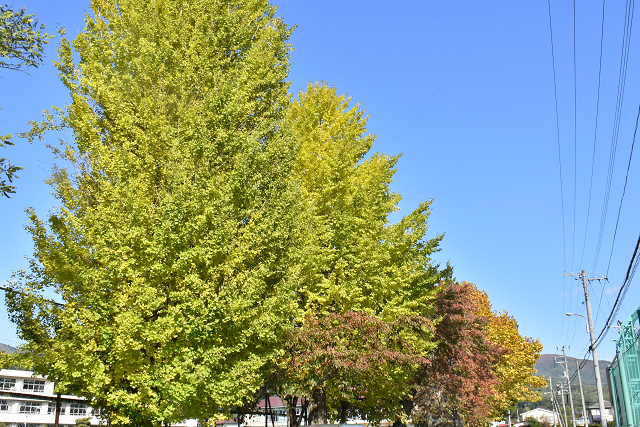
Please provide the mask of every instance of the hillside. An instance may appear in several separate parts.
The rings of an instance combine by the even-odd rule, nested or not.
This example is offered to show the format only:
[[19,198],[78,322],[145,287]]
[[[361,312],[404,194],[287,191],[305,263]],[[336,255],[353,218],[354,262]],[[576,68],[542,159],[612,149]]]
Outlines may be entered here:
[[[536,366],[538,376],[543,376],[548,379],[551,378],[554,384],[560,381],[564,374],[562,366],[555,363],[555,358],[563,356],[555,354],[542,354],[540,357]],[[581,370],[581,374],[583,385],[595,386],[595,373],[592,360],[588,360]],[[600,373],[603,385],[607,386],[606,369],[612,362],[605,360],[599,360]],[[571,357],[567,357],[568,366],[570,375],[574,374],[576,370],[576,358]],[[575,379],[577,386],[577,376]]]
[[[562,365],[555,363],[555,358],[562,356],[555,354],[542,354],[540,357],[536,366],[538,376],[544,376],[547,380],[551,379],[555,391],[557,391],[557,384],[564,380],[564,375]],[[597,396],[594,367],[592,360],[588,360],[584,365],[580,371],[582,379],[585,401],[587,406],[597,402]],[[542,400],[538,402],[521,402],[517,407],[522,411],[532,409],[539,406],[544,408],[551,409],[551,404],[549,394],[542,394]],[[605,400],[610,400],[606,373],[606,369],[612,362],[605,360],[599,360],[600,373],[603,384],[603,392]],[[577,376],[575,376],[572,381],[571,385],[573,396],[574,404],[577,411],[581,410],[581,404],[580,391]],[[576,358],[571,357],[567,357],[569,371],[569,375],[573,376],[576,370]],[[539,391],[544,393],[549,391],[548,387]]]
[[10,346],[6,344],[0,343],[0,352],[9,353],[15,353],[17,352],[17,348]]

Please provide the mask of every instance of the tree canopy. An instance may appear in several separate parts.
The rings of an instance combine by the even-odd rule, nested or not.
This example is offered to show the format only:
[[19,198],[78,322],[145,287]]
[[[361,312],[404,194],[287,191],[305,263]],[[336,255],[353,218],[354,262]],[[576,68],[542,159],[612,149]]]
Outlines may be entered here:
[[44,24],[40,24],[34,14],[26,14],[25,8],[16,11],[11,7],[5,4],[0,6],[0,68],[19,71],[23,71],[30,67],[37,67],[42,64],[42,60],[44,53],[44,47],[52,37],[44,32]]
[[[399,195],[391,191],[390,186],[398,157],[370,152],[375,137],[366,132],[367,117],[359,105],[350,105],[350,99],[325,83],[315,83],[299,92],[286,117],[285,131],[295,144],[296,155],[293,167],[293,179],[300,187],[310,215],[306,257],[303,261],[304,282],[297,295],[299,328],[291,337],[302,343],[304,337],[313,343],[320,326],[334,340],[311,346],[312,354],[307,354],[304,346],[290,344],[281,365],[280,389],[288,395],[310,397],[310,417],[313,422],[326,423],[328,419],[344,420],[347,411],[354,411],[373,422],[403,414],[400,402],[410,390],[408,380],[428,350],[433,348],[433,331],[430,317],[435,284],[451,274],[448,266],[442,268],[431,258],[443,236],[426,239],[430,202],[422,203],[417,209],[393,225],[388,217],[398,209]],[[378,364],[356,363],[318,362],[312,360],[325,360],[324,348],[328,346],[333,357],[349,359],[351,353],[368,354],[373,345],[382,356]],[[341,336],[359,336],[356,330],[364,325],[376,325],[377,332],[363,333],[362,338],[343,344]],[[324,322],[334,323],[341,318],[350,334],[336,326],[328,327]],[[378,332],[395,330],[393,336],[380,340]],[[310,370],[300,369],[299,358],[307,360]],[[318,372],[316,366],[327,367]]]
[[439,345],[431,355],[429,363],[425,364],[416,379],[415,407],[414,414],[415,418],[426,425],[437,425],[452,421],[456,427],[466,423],[473,424],[486,418],[491,411],[490,400],[497,380],[493,368],[503,350],[488,339],[486,328],[490,318],[479,312],[474,300],[475,286],[467,282],[443,284],[439,290],[435,304],[435,310],[439,319],[435,333]]
[[536,376],[535,366],[542,350],[542,345],[539,340],[519,335],[517,320],[505,311],[498,313],[493,311],[487,293],[476,289],[474,298],[479,311],[490,320],[487,326],[487,338],[493,343],[501,347],[503,352],[494,368],[497,383],[490,403],[492,408],[490,418],[497,418],[502,416],[504,412],[511,408],[519,401],[540,401],[540,394],[537,389],[546,387],[546,381],[544,377]]
[[[36,370],[55,379],[59,391],[85,396],[102,408],[112,424],[158,425],[191,417],[214,418],[250,397],[259,387],[294,314],[294,290],[299,287],[295,259],[298,224],[304,222],[304,213],[294,206],[299,198],[289,179],[293,155],[292,144],[276,132],[289,100],[287,81],[290,29],[277,17],[275,8],[262,0],[230,4],[205,0],[111,1],[94,0],[83,31],[72,42],[62,38],[56,67],[73,100],[69,106],[54,109],[32,133],[64,127],[73,131],[73,138],[56,151],[69,168],[59,168],[50,180],[61,207],[44,219],[29,210],[35,252],[29,270],[18,277],[25,294],[10,295],[9,304]],[[53,289],[62,299],[64,305],[50,307],[27,295]]]
[[[0,68],[19,71],[24,71],[30,67],[37,67],[41,65],[44,52],[44,47],[52,37],[44,32],[44,24],[40,24],[33,14],[26,14],[25,7],[16,12],[12,7],[6,5],[0,5]],[[7,158],[0,157],[0,195],[9,198],[11,194],[15,193],[15,186],[11,184],[17,176],[17,172],[24,168],[12,164]],[[0,135],[0,149],[14,144],[10,141],[11,135]]]
[[[426,201],[394,223],[390,221],[401,199],[390,187],[400,157],[371,152],[375,137],[366,131],[367,117],[361,106],[322,81],[310,84],[292,99],[288,81],[291,30],[268,1],[220,2],[209,0],[93,0],[84,30],[71,41],[62,36],[56,65],[72,103],[51,109],[27,136],[40,139],[47,130],[70,129],[74,138],[53,149],[61,161],[49,180],[60,205],[45,217],[29,209],[30,231],[35,247],[29,270],[17,272],[16,292],[6,293],[10,315],[26,343],[17,357],[56,382],[57,391],[86,396],[112,425],[160,426],[191,418],[217,420],[254,405],[259,392],[277,390],[295,415],[295,402],[304,396],[315,424],[356,414],[375,424],[387,418],[400,425],[410,418],[427,424],[442,420],[480,424],[517,399],[533,396],[532,366],[540,350],[538,342],[519,336],[515,318],[493,313],[487,296],[470,283],[452,283],[452,269],[433,260],[443,236],[427,237],[431,201]],[[41,297],[44,291],[54,291],[62,299],[58,304]]]

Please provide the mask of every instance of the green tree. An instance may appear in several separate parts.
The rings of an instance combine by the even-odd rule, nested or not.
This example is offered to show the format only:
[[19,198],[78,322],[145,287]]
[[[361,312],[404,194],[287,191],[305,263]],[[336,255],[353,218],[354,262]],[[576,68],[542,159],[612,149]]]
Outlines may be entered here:
[[37,67],[42,64],[42,60],[44,53],[44,47],[52,37],[44,32],[44,24],[40,24],[33,14],[26,14],[25,7],[16,12],[12,8],[5,4],[0,6],[0,68],[22,71],[29,67]]
[[[37,67],[41,64],[44,53],[44,47],[52,37],[44,32],[44,24],[39,24],[34,14],[25,14],[25,7],[17,12],[7,5],[0,5],[0,68],[23,71],[29,67]],[[13,181],[17,177],[16,173],[24,168],[13,165],[5,158],[0,158],[0,194],[8,198],[15,192],[15,186],[11,185]],[[13,145],[10,141],[11,135],[0,136],[0,147],[5,149],[7,145]]]
[[[297,293],[301,332],[295,336],[305,336],[305,319],[341,315],[350,311],[373,317],[390,325],[402,318],[417,320],[397,333],[420,355],[433,348],[432,330],[424,320],[430,316],[435,284],[450,274],[450,268],[441,269],[429,256],[437,250],[442,236],[426,239],[430,202],[423,203],[415,210],[393,225],[388,217],[399,208],[400,195],[391,191],[390,186],[399,156],[370,153],[375,137],[366,131],[367,117],[359,105],[349,106],[350,99],[324,83],[309,84],[306,91],[300,91],[287,116],[284,129],[297,146],[293,174],[294,180],[299,184],[312,216],[309,220],[309,237],[305,247],[306,252],[301,269],[304,273],[304,287]],[[383,369],[360,372],[356,369],[338,369],[324,379],[325,372],[312,373],[293,384],[280,384],[284,394],[311,398],[310,417],[312,423],[325,423],[327,418],[342,419],[347,406],[373,421],[402,414],[400,402],[409,391],[407,366],[390,361]],[[367,352],[367,343],[363,341],[359,352]],[[347,350],[356,351],[354,342]],[[298,369],[285,364],[284,369]]]
[[[254,395],[271,363],[280,353],[281,340],[294,314],[294,290],[298,288],[296,253],[300,223],[305,223],[305,211],[297,208],[298,195],[289,179],[294,146],[276,132],[289,100],[287,81],[290,31],[266,0],[223,2],[208,0],[160,0],[149,3],[135,0],[93,0],[85,28],[72,43],[62,38],[57,69],[72,98],[71,104],[47,114],[44,122],[33,126],[32,139],[49,129],[69,128],[74,139],[55,151],[71,167],[58,169],[49,180],[61,205],[45,219],[29,210],[35,249],[29,272],[18,272],[18,284],[26,294],[7,293],[11,314],[27,344],[23,348],[36,371],[55,379],[59,391],[88,397],[93,407],[101,407],[112,425],[157,426],[193,417],[215,419]],[[55,291],[64,305],[45,305],[37,295],[46,289]]]
[[75,420],[75,425],[78,427],[90,427],[91,425],[90,418],[79,418]]
[[[18,166],[12,165],[8,159],[0,157],[0,194],[5,197],[10,198],[10,194],[15,193],[15,187],[12,183],[14,179],[18,177],[16,173],[24,168]],[[10,135],[0,136],[0,148],[5,148],[9,145],[14,145],[9,141]]]
[[537,419],[533,417],[528,417],[524,419],[524,422],[530,427],[542,427],[542,423]]

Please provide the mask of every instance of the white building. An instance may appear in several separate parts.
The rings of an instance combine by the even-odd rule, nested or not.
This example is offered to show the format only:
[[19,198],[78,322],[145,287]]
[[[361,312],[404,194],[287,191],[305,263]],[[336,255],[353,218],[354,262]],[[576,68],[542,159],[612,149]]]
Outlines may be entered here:
[[[8,427],[30,427],[53,426],[55,422],[56,395],[54,393],[54,384],[41,376],[36,376],[29,371],[1,369],[0,374],[0,421]],[[62,395],[61,400],[61,409],[59,417],[59,427],[74,427],[76,419],[89,417],[92,425],[97,425],[99,421],[99,411],[92,408],[86,404],[84,398]]]
[[[593,424],[599,424],[601,420],[600,413],[599,405],[600,404],[596,403],[589,406],[588,409],[589,418],[589,422]],[[614,416],[610,401],[604,400],[605,412],[605,419],[608,423],[608,421],[614,421]]]
[[[255,413],[245,415],[243,420],[240,424],[240,427],[286,427],[288,424],[288,413],[286,403],[278,396],[270,396],[268,401],[263,399],[257,403]],[[216,427],[239,427],[238,418],[216,422]],[[369,425],[366,420],[352,418],[347,420],[347,425],[355,427]],[[296,408],[296,416],[300,416],[302,409],[301,401],[299,399]],[[380,425],[390,425],[394,423],[384,422]],[[301,420],[300,426],[305,426],[305,421]],[[336,427],[346,424],[335,424]]]
[[529,417],[532,417],[536,419],[541,422],[547,422],[553,425],[557,423],[558,419],[557,414],[552,411],[539,407],[534,409],[520,414],[518,418],[522,421]]

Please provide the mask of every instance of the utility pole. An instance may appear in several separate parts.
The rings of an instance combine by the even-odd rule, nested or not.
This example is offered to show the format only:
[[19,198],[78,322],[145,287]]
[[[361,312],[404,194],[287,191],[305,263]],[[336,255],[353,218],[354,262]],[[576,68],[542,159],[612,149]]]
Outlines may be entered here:
[[557,423],[557,419],[558,421],[560,419],[559,414],[556,409],[557,406],[554,398],[554,394],[552,386],[552,380],[553,379],[549,378],[550,398],[551,398],[552,408],[554,415],[554,422],[553,427],[556,427]]
[[588,282],[595,280],[606,280],[606,277],[595,278],[587,279],[585,270],[583,270],[577,274],[572,273],[564,275],[573,276],[579,276],[582,281],[585,298],[587,313],[591,345],[590,348],[592,352],[593,358],[596,381],[597,392],[599,407],[601,427],[607,427],[606,415],[602,387],[602,382],[600,374],[594,331],[591,309],[588,290]]
[[565,402],[564,383],[560,382],[562,383],[557,384],[559,389],[560,389],[560,393],[561,397],[563,410],[564,414],[565,423],[565,427],[568,427],[568,420]]
[[573,427],[577,427],[575,417],[575,413],[573,401],[572,394],[570,379],[568,371],[568,367],[566,359],[565,346],[563,346],[562,349],[564,359],[563,366],[564,364],[565,373],[565,377],[567,381],[568,388],[569,394],[570,408],[571,406],[572,423]]
[[580,367],[577,359],[576,358],[576,363],[577,371],[579,382],[581,397],[583,411],[582,416],[584,423],[584,427],[589,427],[588,424],[588,416],[586,411],[586,407],[584,397],[582,384],[581,380]]

